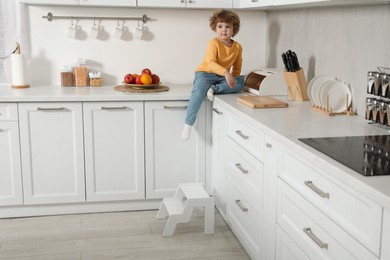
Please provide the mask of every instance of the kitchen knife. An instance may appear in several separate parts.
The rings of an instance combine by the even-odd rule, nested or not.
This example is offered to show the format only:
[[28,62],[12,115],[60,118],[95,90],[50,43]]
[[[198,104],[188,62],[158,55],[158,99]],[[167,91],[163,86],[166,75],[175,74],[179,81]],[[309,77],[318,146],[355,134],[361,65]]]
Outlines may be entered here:
[[295,52],[292,52],[291,55],[292,55],[293,71],[297,71],[301,68],[300,67],[299,63],[298,58]]
[[285,67],[285,70],[288,71],[289,71],[289,68],[286,54],[284,53],[282,53],[281,58],[282,56],[283,63]]

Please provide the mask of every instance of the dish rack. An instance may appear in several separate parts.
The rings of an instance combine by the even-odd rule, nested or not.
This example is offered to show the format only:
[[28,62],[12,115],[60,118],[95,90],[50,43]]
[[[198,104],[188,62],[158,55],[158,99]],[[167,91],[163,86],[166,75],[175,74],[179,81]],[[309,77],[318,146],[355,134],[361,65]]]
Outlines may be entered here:
[[346,94],[345,99],[345,110],[342,112],[333,112],[332,109],[329,104],[330,104],[330,97],[328,94],[326,97],[326,104],[323,108],[323,106],[318,106],[313,104],[312,107],[316,110],[318,110],[326,113],[330,116],[339,115],[347,115],[349,116],[356,115],[356,113],[352,111],[352,102],[349,106],[349,98],[350,98],[348,94]]

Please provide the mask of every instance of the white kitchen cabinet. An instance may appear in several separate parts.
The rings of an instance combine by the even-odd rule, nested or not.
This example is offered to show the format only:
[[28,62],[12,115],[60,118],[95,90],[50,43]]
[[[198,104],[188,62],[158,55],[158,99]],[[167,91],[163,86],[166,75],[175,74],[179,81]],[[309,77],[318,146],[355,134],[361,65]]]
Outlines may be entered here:
[[[303,197],[284,181],[281,178],[278,182],[277,221],[279,227],[285,231],[288,236],[290,236],[309,258],[315,260],[337,259],[350,260],[378,260],[378,257],[365,247],[350,234],[341,227]],[[280,244],[277,248],[281,249],[283,248]],[[280,255],[284,252],[278,252],[277,255]]]
[[143,102],[83,102],[84,122],[85,148],[86,193],[87,201],[109,201],[139,199],[145,199],[144,156],[144,132],[143,109]]
[[315,166],[301,160],[296,157],[291,153],[283,150],[280,154],[280,160],[278,172],[279,177],[282,179],[330,218],[337,223],[357,240],[379,257],[380,249],[380,238],[382,218],[382,208],[377,204],[344,185],[336,182],[330,178],[326,178],[326,173],[327,169],[316,169]]
[[85,201],[84,164],[83,139],[82,108],[81,102],[65,102],[61,103],[19,103],[19,110],[20,138],[23,180],[24,204],[41,204],[56,203],[81,202]]
[[[238,7],[241,8],[246,8],[263,7],[268,7],[273,6],[275,1],[278,1],[276,0],[241,0],[238,2],[239,6]],[[236,9],[237,7],[238,6],[234,6]]]
[[232,0],[216,0],[212,1],[208,0],[138,0],[138,7],[166,7],[175,8],[173,7],[180,8],[232,8]]
[[85,6],[114,6],[112,7],[119,6],[127,6],[129,7],[134,6],[134,8],[137,4],[136,0],[19,0],[20,3],[34,5],[65,5],[78,6],[76,5]]
[[383,216],[382,236],[381,251],[381,260],[390,260],[390,246],[389,248],[390,242],[390,210],[388,209],[384,209]]
[[227,166],[226,162],[227,154],[227,139],[228,115],[225,109],[215,101],[213,105],[212,124],[212,194],[215,200],[216,206],[222,216],[225,217],[226,215],[226,196],[227,174]]
[[184,125],[184,121],[188,101],[145,101],[145,148],[146,194],[146,199],[172,197],[180,183],[192,183],[196,182],[205,183],[206,172],[205,155],[206,150],[205,123],[205,104],[203,103],[198,114],[197,120],[192,130],[191,136],[189,140],[185,141],[181,139],[181,133]]
[[0,177],[0,206],[19,205],[23,204],[22,178],[21,171],[19,137],[19,130],[17,118],[17,103],[0,103]]
[[226,162],[228,175],[227,205],[227,219],[230,226],[237,237],[252,259],[263,259],[263,255],[264,249],[263,245],[264,219],[264,174],[264,144],[265,138],[264,133],[255,128],[235,114],[231,113],[229,117],[227,145],[228,155]]

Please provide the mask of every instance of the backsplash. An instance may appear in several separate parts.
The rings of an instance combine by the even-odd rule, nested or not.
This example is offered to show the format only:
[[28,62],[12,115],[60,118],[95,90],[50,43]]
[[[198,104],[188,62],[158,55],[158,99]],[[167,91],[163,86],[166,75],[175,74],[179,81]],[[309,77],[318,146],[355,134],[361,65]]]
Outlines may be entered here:
[[[51,6],[26,6],[23,11],[24,23],[26,35],[24,50],[28,49],[31,60],[32,75],[31,84],[60,85],[60,65],[73,65],[74,59],[81,58],[86,59],[88,68],[103,71],[102,77],[103,85],[115,85],[121,83],[125,74],[138,72],[147,67],[159,75],[163,84],[192,84],[195,68],[199,65],[205,53],[207,42],[216,35],[209,27],[209,18],[214,10],[157,9],[118,8],[65,7]],[[243,74],[265,66],[266,18],[266,13],[259,11],[239,11],[241,22],[241,29],[235,39],[243,45]],[[80,28],[79,36],[75,39],[66,36],[72,20],[60,19],[50,22],[41,17],[46,15],[50,12],[55,16],[108,16],[141,17],[145,13],[151,20],[144,25],[146,30],[141,40],[134,37],[134,30],[138,25],[137,21],[125,21],[124,26],[129,31],[120,39],[113,36],[118,20],[109,20],[95,21],[104,30],[98,39],[94,39],[88,36],[93,25],[93,20],[72,21]]]
[[390,67],[390,50],[389,46],[390,36],[389,26],[390,22],[390,5],[378,5],[373,6],[339,7],[289,10],[269,12],[267,16],[267,52],[266,64],[271,67],[283,67],[281,53],[288,49],[295,50],[300,59],[301,66],[305,69],[308,83],[316,75],[328,75],[341,80],[352,87],[353,105],[359,116],[364,116],[367,85],[367,72],[377,70],[377,66]]

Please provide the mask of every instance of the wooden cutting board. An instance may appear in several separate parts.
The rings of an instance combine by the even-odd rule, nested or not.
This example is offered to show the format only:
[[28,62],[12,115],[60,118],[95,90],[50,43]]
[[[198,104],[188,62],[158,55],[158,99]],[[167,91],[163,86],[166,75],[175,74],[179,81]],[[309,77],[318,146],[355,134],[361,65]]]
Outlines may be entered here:
[[246,95],[242,96],[236,97],[239,102],[244,104],[252,108],[278,108],[287,107],[289,103],[287,103],[275,98],[266,96],[256,96]]

